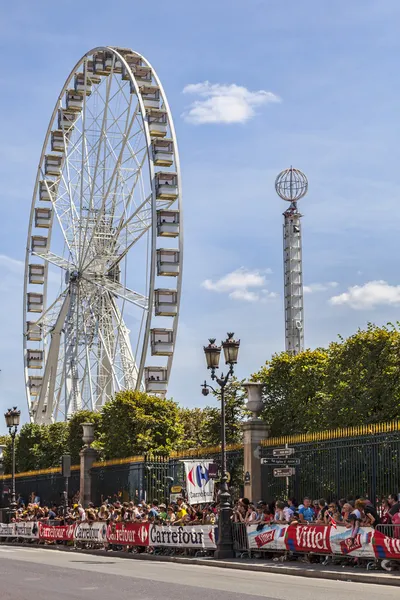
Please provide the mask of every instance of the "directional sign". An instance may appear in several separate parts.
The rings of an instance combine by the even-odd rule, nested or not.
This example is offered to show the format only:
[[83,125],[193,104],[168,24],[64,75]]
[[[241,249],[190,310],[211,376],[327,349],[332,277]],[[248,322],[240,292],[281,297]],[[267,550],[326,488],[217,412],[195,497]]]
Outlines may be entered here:
[[290,456],[294,454],[295,450],[294,448],[279,448],[277,449],[273,449],[273,456],[276,457],[283,457]]
[[274,477],[286,477],[294,475],[296,469],[288,467],[290,468],[277,468],[273,470]]
[[300,465],[300,458],[280,458],[269,457],[265,458],[261,458],[261,464],[267,465],[286,466],[291,466]]

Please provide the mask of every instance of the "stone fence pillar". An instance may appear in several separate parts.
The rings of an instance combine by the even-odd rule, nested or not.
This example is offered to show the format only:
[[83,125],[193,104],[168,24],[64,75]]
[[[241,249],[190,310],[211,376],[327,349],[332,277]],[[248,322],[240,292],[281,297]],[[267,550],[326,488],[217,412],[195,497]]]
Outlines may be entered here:
[[248,394],[247,408],[252,412],[252,416],[242,425],[243,430],[244,452],[244,496],[250,499],[250,501],[256,502],[262,499],[261,441],[268,437],[269,432],[268,427],[259,417],[263,407],[261,392],[263,384],[259,383],[248,382],[244,384]]

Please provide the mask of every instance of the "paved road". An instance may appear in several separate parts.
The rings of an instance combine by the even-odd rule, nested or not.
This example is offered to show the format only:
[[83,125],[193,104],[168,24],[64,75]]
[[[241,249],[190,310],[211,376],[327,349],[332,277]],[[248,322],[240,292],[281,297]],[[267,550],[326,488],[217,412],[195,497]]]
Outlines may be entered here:
[[57,600],[109,600],[115,598],[134,598],[138,600],[249,600],[262,597],[266,600],[361,600],[399,600],[399,589],[394,587],[336,581],[318,580],[286,575],[229,570],[212,567],[122,559],[109,555],[104,557],[34,548],[4,547],[0,547],[0,600],[24,600],[57,598]]

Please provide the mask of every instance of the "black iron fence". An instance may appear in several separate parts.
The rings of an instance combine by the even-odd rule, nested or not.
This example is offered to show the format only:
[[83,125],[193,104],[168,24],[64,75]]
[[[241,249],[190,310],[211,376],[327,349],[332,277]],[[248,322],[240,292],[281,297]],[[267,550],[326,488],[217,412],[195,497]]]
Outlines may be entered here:
[[[274,449],[288,446],[294,448],[294,457],[301,461],[295,468],[295,473],[287,479],[283,477],[274,477],[273,465],[262,466],[262,486],[263,498],[268,501],[289,495],[300,499],[306,495],[315,498],[323,497],[328,500],[366,496],[375,501],[391,493],[400,493],[400,422],[279,438],[264,440],[262,448],[262,457],[272,457]],[[148,456],[97,463],[92,472],[94,502],[98,504],[106,498],[128,500],[167,500],[172,486],[184,486],[184,474],[183,459],[212,459],[219,465],[220,457],[218,448],[209,448],[185,455],[173,456]],[[43,473],[38,472],[16,477],[16,490],[27,502],[32,492],[40,497],[43,504],[60,503],[64,489],[64,481],[60,473],[53,469]],[[230,486],[232,495],[235,500],[243,494],[243,446],[229,449],[227,456],[227,465],[230,476]],[[0,507],[8,506],[11,482],[9,478],[0,478]],[[79,470],[73,470],[69,485],[70,497],[79,490]]]
[[[379,433],[348,436],[341,438],[310,441],[299,443],[288,440],[288,445],[295,450],[292,457],[300,459],[300,464],[294,467],[295,473],[288,478],[282,477],[274,477],[274,465],[263,465],[262,472],[263,495],[268,500],[293,496],[300,501],[305,495],[317,499],[322,497],[328,500],[348,499],[365,496],[375,502],[391,493],[398,493],[400,489],[400,431]],[[262,448],[262,456],[271,458],[275,447],[284,447],[284,443],[277,440],[275,444]]]

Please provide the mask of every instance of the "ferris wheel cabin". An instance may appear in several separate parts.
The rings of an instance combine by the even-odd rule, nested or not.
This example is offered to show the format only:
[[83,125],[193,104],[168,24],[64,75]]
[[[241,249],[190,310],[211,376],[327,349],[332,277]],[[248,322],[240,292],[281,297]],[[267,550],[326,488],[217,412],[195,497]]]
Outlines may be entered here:
[[48,238],[43,236],[32,236],[31,241],[31,248],[32,252],[38,253],[43,252],[48,249],[47,248],[48,242]]
[[172,172],[157,172],[155,176],[156,182],[156,195],[157,199],[162,200],[169,200],[176,199],[178,195],[177,174]]
[[146,392],[152,392],[158,394],[165,394],[167,390],[167,369],[162,367],[145,367],[145,386]]
[[57,196],[58,184],[59,183],[51,180],[43,180],[39,182],[39,197],[41,201],[54,201]]
[[29,368],[36,369],[41,369],[43,365],[43,361],[44,353],[42,350],[36,350],[28,349],[27,352],[27,364]]
[[174,348],[173,339],[173,329],[155,328],[150,331],[151,337],[151,354],[154,356],[172,356]]
[[177,237],[179,234],[179,210],[157,210],[157,235],[161,237]]
[[45,269],[44,265],[38,264],[30,264],[29,266],[28,275],[29,279],[29,283],[34,284],[42,284],[44,283],[45,275]]
[[26,336],[28,341],[35,341],[40,342],[42,339],[42,331],[40,325],[37,325],[36,322],[28,321],[26,323]]
[[157,249],[157,275],[162,276],[175,276],[179,275],[179,251],[175,249]]
[[178,299],[176,290],[168,289],[154,289],[155,301],[155,316],[177,316],[177,303]]
[[162,109],[157,109],[153,108],[147,110],[147,118],[149,127],[150,137],[165,137],[167,133],[167,126],[168,120],[166,111]]
[[41,313],[43,310],[43,294],[31,292],[28,292],[27,297],[27,311],[31,313]]
[[169,167],[174,163],[173,139],[162,138],[158,139],[152,139],[153,161],[156,166],[164,166]]

